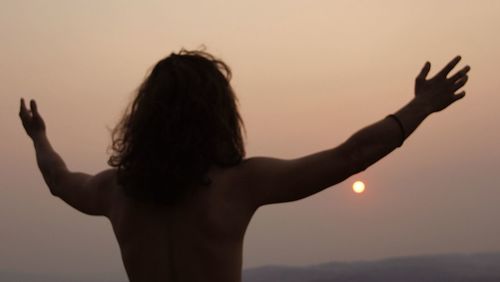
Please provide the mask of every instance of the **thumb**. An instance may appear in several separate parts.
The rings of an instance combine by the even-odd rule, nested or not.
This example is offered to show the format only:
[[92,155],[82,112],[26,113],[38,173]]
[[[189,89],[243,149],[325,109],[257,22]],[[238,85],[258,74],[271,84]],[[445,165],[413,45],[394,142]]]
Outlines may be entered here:
[[420,73],[417,77],[418,80],[422,80],[426,79],[427,76],[430,70],[431,66],[430,62],[426,62]]
[[465,91],[461,91],[463,92],[458,93],[455,95],[454,96],[454,100],[453,100],[454,102],[459,100],[463,98],[464,96],[465,98]]

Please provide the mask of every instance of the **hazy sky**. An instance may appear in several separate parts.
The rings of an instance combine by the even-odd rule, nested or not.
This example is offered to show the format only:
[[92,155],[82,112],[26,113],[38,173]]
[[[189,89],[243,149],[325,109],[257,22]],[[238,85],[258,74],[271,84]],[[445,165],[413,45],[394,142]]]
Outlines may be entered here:
[[[268,264],[288,264],[301,265],[336,260],[372,259],[390,256],[431,253],[500,251],[500,150],[499,146],[500,98],[500,1],[290,1],[119,1],[13,1],[0,0],[0,111],[2,139],[0,143],[0,269],[66,273],[99,272],[124,273],[118,247],[107,219],[82,215],[50,195],[36,167],[33,149],[18,120],[18,98],[36,98],[47,123],[49,136],[71,169],[94,173],[106,168],[109,133],[149,68],[158,60],[181,47],[196,48],[203,44],[232,67],[234,74],[233,84],[239,98],[248,134],[247,143],[248,156],[262,155],[291,158],[336,146],[360,128],[397,110],[412,98],[414,78],[427,59],[439,68],[458,53],[472,68],[465,98],[444,112],[431,116],[399,150],[366,171],[308,199],[288,204],[274,205],[259,209],[249,227],[245,240],[244,267]],[[359,178],[367,183],[367,191],[361,196],[355,195],[349,187]]]

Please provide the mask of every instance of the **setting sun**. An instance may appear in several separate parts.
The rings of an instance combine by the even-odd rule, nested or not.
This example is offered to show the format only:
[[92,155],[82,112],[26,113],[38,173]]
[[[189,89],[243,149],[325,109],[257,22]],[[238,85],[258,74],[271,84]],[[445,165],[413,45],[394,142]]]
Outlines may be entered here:
[[361,181],[356,181],[355,183],[354,181],[352,188],[354,192],[359,194],[364,192],[365,188],[365,184]]

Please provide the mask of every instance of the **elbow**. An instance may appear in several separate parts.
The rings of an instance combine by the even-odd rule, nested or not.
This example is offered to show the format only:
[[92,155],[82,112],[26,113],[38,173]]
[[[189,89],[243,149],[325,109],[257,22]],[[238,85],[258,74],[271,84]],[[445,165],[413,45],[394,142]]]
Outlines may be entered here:
[[355,156],[354,155],[349,159],[348,164],[349,162],[349,167],[350,175],[352,175],[360,173],[364,171],[370,166],[369,163],[367,163],[361,160]]
[[343,157],[348,165],[347,166],[351,176],[352,175],[365,171],[370,165],[366,157],[366,153],[363,147],[362,139],[358,136],[354,135],[345,143],[345,150],[343,150]]
[[361,148],[357,148],[353,150],[352,150],[349,156],[347,156],[350,172],[351,170],[351,175],[357,174],[364,171],[369,168],[371,164],[367,159],[362,149]]
[[353,175],[356,174],[363,172],[370,167],[370,164],[363,162],[353,165],[352,170],[353,168]]
[[51,177],[46,179],[46,183],[48,187],[51,194],[52,195],[56,197],[59,197],[60,193],[59,188],[60,185],[57,184],[59,184],[56,178],[55,177]]
[[60,195],[58,190],[56,189],[55,185],[49,185],[49,190],[52,196],[59,197],[59,195]]
[[48,173],[47,172],[44,176],[45,180],[51,194],[56,197],[60,197],[62,188],[63,188],[65,184],[65,180],[64,179],[68,172],[64,171],[53,170]]

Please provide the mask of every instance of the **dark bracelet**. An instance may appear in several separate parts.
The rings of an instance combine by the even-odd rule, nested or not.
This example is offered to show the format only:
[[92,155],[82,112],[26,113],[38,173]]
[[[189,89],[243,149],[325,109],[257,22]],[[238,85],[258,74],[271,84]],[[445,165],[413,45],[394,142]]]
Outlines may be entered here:
[[396,121],[400,128],[402,134],[402,138],[400,144],[399,143],[398,147],[401,147],[403,144],[407,136],[406,137],[406,132],[402,122],[401,121],[396,115],[392,114],[391,114],[386,117],[389,118],[390,118]]

